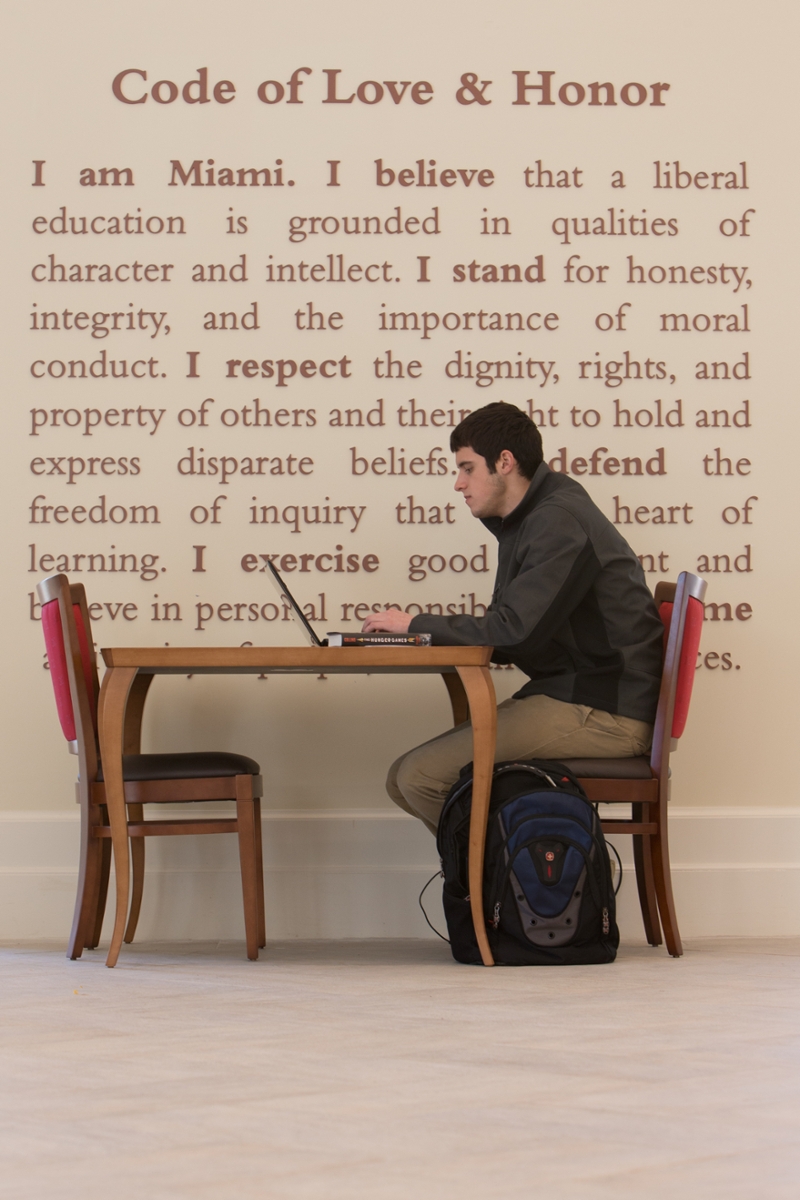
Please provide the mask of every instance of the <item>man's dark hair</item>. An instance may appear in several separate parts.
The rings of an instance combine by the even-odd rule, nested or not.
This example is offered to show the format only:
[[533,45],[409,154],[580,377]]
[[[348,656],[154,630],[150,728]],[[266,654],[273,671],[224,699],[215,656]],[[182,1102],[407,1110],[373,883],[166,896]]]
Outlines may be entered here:
[[513,454],[522,475],[530,480],[543,460],[542,438],[537,426],[526,414],[514,405],[503,402],[494,402],[474,411],[455,428],[450,439],[450,447],[453,452],[463,448],[470,447],[485,459],[490,473],[495,473],[497,461],[504,449]]

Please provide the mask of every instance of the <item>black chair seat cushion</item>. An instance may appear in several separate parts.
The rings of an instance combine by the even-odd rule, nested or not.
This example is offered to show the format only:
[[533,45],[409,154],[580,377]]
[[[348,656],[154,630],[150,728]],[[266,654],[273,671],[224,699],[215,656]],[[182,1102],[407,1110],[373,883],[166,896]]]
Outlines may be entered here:
[[[238,775],[260,775],[260,765],[247,756],[221,752],[198,752],[190,753],[123,755],[123,777],[125,781],[174,780],[213,777],[230,777]],[[103,782],[102,767],[99,763],[97,781]]]
[[577,778],[648,779],[652,778],[649,756],[644,755],[628,758],[607,758],[563,759],[564,764]]

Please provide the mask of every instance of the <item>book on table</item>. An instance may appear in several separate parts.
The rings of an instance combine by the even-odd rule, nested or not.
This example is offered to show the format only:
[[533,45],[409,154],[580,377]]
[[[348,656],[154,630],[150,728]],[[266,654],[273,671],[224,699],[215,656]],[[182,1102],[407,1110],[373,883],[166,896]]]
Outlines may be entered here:
[[400,647],[417,646],[432,646],[432,636],[428,633],[408,633],[404,634],[388,633],[378,633],[370,634],[329,632],[327,638],[328,647],[375,647],[396,646]]

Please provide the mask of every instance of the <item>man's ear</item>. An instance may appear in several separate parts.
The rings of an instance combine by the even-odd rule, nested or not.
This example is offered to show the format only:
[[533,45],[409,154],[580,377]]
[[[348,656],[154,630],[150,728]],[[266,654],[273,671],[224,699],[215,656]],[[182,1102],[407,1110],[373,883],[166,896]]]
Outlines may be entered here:
[[501,453],[495,464],[495,472],[506,476],[512,473],[518,466],[516,458],[511,451],[504,449]]

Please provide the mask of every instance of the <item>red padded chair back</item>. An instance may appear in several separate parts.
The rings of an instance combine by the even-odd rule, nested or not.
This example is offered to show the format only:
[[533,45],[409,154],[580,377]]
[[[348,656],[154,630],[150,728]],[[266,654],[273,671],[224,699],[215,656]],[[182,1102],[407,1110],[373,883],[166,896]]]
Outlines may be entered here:
[[[75,741],[77,736],[74,710],[70,688],[62,623],[58,600],[52,600],[42,606],[42,623],[50,672],[54,690],[58,716],[65,739],[70,742]],[[89,642],[80,605],[72,605],[81,657],[82,675],[86,688],[93,725],[96,733],[97,715]]]
[[[680,738],[685,730],[695,675],[697,659],[704,617],[704,608],[700,599],[689,596],[681,646],[671,736],[674,740]],[[665,627],[664,638],[665,650],[669,635],[673,611],[673,602],[662,603],[659,609],[659,614]]]

